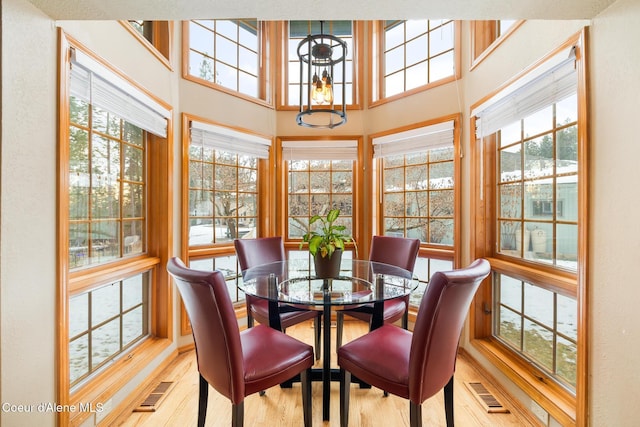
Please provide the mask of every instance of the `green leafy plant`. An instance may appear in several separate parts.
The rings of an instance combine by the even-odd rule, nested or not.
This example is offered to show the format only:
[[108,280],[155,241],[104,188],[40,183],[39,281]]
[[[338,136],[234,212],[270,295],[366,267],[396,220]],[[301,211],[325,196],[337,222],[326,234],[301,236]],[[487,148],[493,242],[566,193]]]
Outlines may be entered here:
[[[303,240],[300,244],[301,248],[304,243],[308,243],[309,252],[314,256],[319,253],[321,257],[330,257],[337,249],[344,250],[345,244],[351,242],[355,243],[352,237],[344,233],[346,226],[342,225],[336,225],[335,223],[340,213],[340,209],[332,209],[327,213],[326,217],[315,215],[310,219],[309,226],[309,230],[303,236]],[[310,226],[319,221],[320,225],[313,231]]]

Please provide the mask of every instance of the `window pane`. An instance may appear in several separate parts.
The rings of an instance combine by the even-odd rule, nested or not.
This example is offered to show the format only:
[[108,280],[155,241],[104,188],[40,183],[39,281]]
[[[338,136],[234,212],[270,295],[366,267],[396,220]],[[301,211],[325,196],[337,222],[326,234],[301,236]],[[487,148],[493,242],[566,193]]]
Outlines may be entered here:
[[[429,224],[429,242],[435,244],[439,244],[453,246],[453,219],[432,219]],[[423,240],[424,236],[420,239]],[[420,238],[419,236],[416,236],[415,237]],[[409,237],[413,237],[415,236],[408,236]]]
[[215,82],[214,75],[214,61],[213,59],[194,52],[190,52],[189,59],[189,74],[200,78],[210,82]]
[[290,216],[295,215],[297,216],[289,219],[287,238],[300,238],[308,229],[309,219],[314,215],[326,215],[333,207],[341,210],[337,223],[347,226],[345,233],[351,234],[352,224],[350,217],[353,213],[353,161],[309,160],[311,161],[295,161],[287,162],[288,172],[288,208]]
[[439,27],[431,32],[429,36],[429,56],[436,56],[448,50],[452,50],[454,47],[454,21],[450,21],[450,22]]
[[85,293],[69,298],[69,337],[74,337],[79,334],[87,331],[89,326],[88,303],[88,293]]
[[524,154],[525,168],[524,173],[525,177],[539,177],[552,175],[554,172],[554,161],[553,140],[550,135],[545,135],[545,136],[531,140],[525,142],[525,150]]
[[122,300],[123,298],[122,309],[127,310],[135,306],[143,303],[144,293],[144,283],[147,281],[143,280],[143,275],[138,275],[127,279],[125,279],[122,283],[123,288],[122,293]]
[[215,28],[217,33],[233,41],[237,41],[237,32],[238,30],[237,21],[219,20],[215,20]]
[[384,197],[384,215],[387,217],[398,217],[403,216],[404,212],[404,193],[387,193]]
[[553,370],[553,361],[554,357],[553,348],[553,336],[552,332],[538,324],[525,319],[524,324],[524,333],[523,352],[535,360],[548,370]]
[[406,86],[405,90],[408,90],[419,87],[425,84],[428,80],[428,62],[425,61],[412,66],[406,69]]
[[406,45],[406,66],[408,67],[419,62],[425,61],[427,59],[428,41],[426,34],[415,39],[409,41]]
[[454,75],[454,67],[455,63],[453,50],[448,52],[440,55],[430,59],[429,62],[429,82],[433,82],[444,78],[449,77]]
[[190,22],[189,27],[189,45],[190,49],[197,51],[204,54],[211,55],[213,54],[214,40],[214,33],[211,31],[193,22]]
[[557,103],[556,104],[556,123],[558,126],[577,121],[577,94],[574,94]]
[[230,40],[217,34],[215,39],[216,45],[216,54],[215,56],[217,60],[223,62],[227,65],[231,67],[238,67],[238,49],[237,45]]
[[518,144],[513,146],[500,150],[499,154],[500,168],[500,182],[509,182],[522,179],[521,145]]
[[525,284],[524,291],[525,307],[524,314],[529,317],[546,326],[551,328],[553,327],[554,301],[554,294],[548,290],[529,284]]
[[[91,322],[94,325],[102,322],[118,314],[120,310],[120,288],[119,283],[108,285],[91,292],[92,311]],[[95,307],[100,309],[93,309],[95,304]]]
[[215,69],[216,83],[221,85],[232,90],[237,90],[237,76],[236,72],[234,68],[228,65],[218,61],[215,61]]
[[575,341],[577,341],[577,303],[576,299],[567,297],[562,295],[557,295],[557,305],[558,309],[557,322],[557,331]]
[[125,347],[136,341],[139,337],[143,336],[144,331],[143,326],[143,307],[139,307],[123,315],[122,322],[122,329],[123,333],[122,342],[122,346]]
[[505,275],[500,275],[499,279],[500,287],[500,304],[504,305],[518,312],[522,312],[522,301],[523,293],[522,282]]
[[70,384],[74,384],[79,379],[89,373],[89,344],[88,346],[89,335],[84,335],[74,340],[69,342],[69,376]]
[[557,344],[557,352],[556,356],[557,362],[557,373],[558,377],[574,387],[576,386],[577,370],[577,345],[575,342],[566,340],[562,338],[559,338]]
[[91,343],[92,347],[91,356],[92,360],[91,367],[93,369],[97,368],[100,364],[108,359],[120,350],[120,319],[115,319],[94,330],[92,336]]
[[189,58],[189,74],[253,97],[259,97],[260,80],[258,55],[260,42],[259,25],[256,20],[224,20],[206,21],[190,21],[189,32],[190,53]]
[[230,242],[234,239],[249,234],[257,237],[256,229],[258,211],[257,174],[258,163],[256,156],[240,155],[233,152],[204,146],[201,157],[198,153],[198,144],[192,143],[190,153],[189,228],[189,246],[196,246]]
[[577,225],[561,224],[557,224],[557,233],[556,240],[558,265],[566,267],[572,270],[577,270],[578,239],[578,229]]
[[521,317],[512,311],[504,307],[499,307],[499,321],[497,335],[518,349],[521,348]]
[[404,92],[404,75],[405,75],[404,71],[400,71],[393,74],[389,76],[385,77],[384,81],[385,83],[385,95],[388,97]]
[[125,180],[141,182],[143,181],[144,164],[143,151],[139,147],[125,146],[124,149],[124,160],[125,158],[123,176]]

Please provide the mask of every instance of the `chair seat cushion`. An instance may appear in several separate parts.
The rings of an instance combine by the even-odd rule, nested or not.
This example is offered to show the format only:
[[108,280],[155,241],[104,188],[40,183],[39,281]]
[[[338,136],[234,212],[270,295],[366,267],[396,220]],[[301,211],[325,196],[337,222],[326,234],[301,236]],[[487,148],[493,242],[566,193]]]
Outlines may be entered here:
[[381,389],[404,398],[409,398],[409,362],[412,334],[405,330],[394,325],[385,325],[340,347],[338,351],[338,365],[348,371],[361,380]]
[[[282,312],[280,313],[282,329],[284,329],[307,320],[313,319],[321,314],[321,311],[307,310],[300,311]],[[264,325],[269,325],[269,318],[268,301],[263,299],[257,299],[257,298],[252,301],[250,308],[254,319]]]
[[264,325],[257,325],[241,332],[241,341],[245,372],[245,396],[264,390],[290,379],[303,370],[311,367],[314,362],[314,354],[311,346]]
[[[398,298],[384,301],[383,319],[385,323],[393,323],[402,318],[406,308],[405,298]],[[352,317],[368,322],[371,317],[371,313],[355,310],[345,310],[343,313]]]

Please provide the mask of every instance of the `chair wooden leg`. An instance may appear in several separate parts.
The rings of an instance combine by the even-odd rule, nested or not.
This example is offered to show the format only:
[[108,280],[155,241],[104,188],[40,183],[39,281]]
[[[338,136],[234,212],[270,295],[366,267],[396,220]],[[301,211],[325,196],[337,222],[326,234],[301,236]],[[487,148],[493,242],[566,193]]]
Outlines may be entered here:
[[321,316],[317,315],[314,320],[315,334],[315,359],[318,360],[320,359],[321,343]]
[[232,404],[232,427],[243,427],[244,417],[244,401],[237,404]]
[[254,319],[252,315],[249,307],[247,307],[247,328],[252,328],[254,325]]
[[454,380],[453,375],[444,388],[444,401],[445,407],[446,421],[447,427],[454,427],[454,393],[453,395]]
[[340,348],[342,344],[343,328],[344,318],[344,314],[339,311],[336,311],[336,349]]
[[198,415],[198,419],[197,423],[198,427],[204,427],[205,425],[206,416],[208,400],[208,390],[209,385],[207,381],[200,374],[199,389],[199,398]]
[[407,330],[408,328],[408,309],[405,309],[404,313],[402,317],[401,324],[403,329]]
[[421,404],[416,404],[412,401],[410,401],[410,427],[422,427],[422,408]]
[[350,372],[340,368],[340,427],[348,427],[349,406],[350,392],[351,376]]
[[305,370],[300,373],[302,393],[303,411],[304,427],[312,427],[312,410],[311,393],[312,395],[311,386],[311,368]]

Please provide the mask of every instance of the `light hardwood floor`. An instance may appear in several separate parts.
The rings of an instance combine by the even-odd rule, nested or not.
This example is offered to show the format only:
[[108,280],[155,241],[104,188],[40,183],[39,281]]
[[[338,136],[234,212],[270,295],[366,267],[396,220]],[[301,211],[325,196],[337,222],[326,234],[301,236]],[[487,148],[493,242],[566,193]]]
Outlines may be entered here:
[[[474,368],[463,352],[458,358],[454,388],[455,422],[460,427],[490,426],[495,427],[520,426],[542,426],[530,414],[522,411],[520,407],[497,389],[490,379]],[[128,427],[141,426],[157,427],[196,426],[198,398],[198,375],[194,351],[187,351],[179,356],[138,399],[140,403],[160,381],[173,381],[175,384],[155,412],[135,412],[121,415],[115,425]],[[409,403],[405,400],[391,395],[385,399],[380,389],[361,389],[352,384],[350,406],[350,425],[362,427],[394,427],[409,426]],[[293,389],[270,388],[263,397],[256,394],[245,398],[245,426],[302,426],[302,414],[300,384],[294,384]],[[314,382],[312,386],[313,414],[313,426],[339,426],[339,382],[331,383],[331,404],[330,421],[322,421],[322,383]],[[231,403],[210,387],[206,427],[229,426],[231,422]],[[511,412],[507,414],[489,414],[469,391],[464,382],[481,382]],[[423,403],[423,426],[445,426],[443,396],[441,392]],[[310,321],[288,329],[287,333],[306,342],[313,343],[313,327]],[[348,341],[366,332],[365,322],[345,322],[344,341]],[[335,348],[335,328],[332,328],[332,343]],[[335,351],[332,357],[332,364],[335,366]],[[317,368],[322,366],[321,360],[316,363]]]

